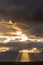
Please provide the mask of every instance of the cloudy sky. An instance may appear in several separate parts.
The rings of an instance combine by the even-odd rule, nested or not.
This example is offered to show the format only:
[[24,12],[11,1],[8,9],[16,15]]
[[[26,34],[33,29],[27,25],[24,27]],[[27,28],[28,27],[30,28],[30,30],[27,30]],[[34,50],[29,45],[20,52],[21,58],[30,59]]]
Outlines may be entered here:
[[[8,21],[11,17],[12,20],[24,20],[29,22],[29,20],[35,20],[33,19],[38,20],[40,21],[40,19],[42,23],[43,17],[43,0],[0,0],[0,18],[8,19]],[[35,24],[37,22],[36,20]]]
[[[40,36],[43,36],[43,0],[0,0],[0,19],[10,20],[10,19],[14,21],[17,21],[19,24],[19,21],[25,21],[25,23],[32,24],[38,24],[33,26],[29,29],[27,30],[28,33],[28,30],[29,30],[29,33],[32,34],[36,35],[36,34]],[[28,24],[28,26],[29,26],[29,25]]]

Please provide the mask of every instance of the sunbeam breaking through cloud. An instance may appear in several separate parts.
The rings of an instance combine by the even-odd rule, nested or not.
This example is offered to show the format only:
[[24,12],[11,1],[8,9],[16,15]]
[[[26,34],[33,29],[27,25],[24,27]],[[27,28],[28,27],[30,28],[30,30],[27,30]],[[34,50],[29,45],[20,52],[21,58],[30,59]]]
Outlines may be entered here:
[[[19,41],[19,42],[27,42],[27,41],[29,42],[30,41],[31,42],[32,41],[32,42],[43,42],[43,38],[40,38],[40,37],[38,38],[38,37],[36,37],[35,35],[30,35],[29,32],[28,33],[29,35],[27,36],[27,34],[26,33],[24,33],[24,31],[27,31],[22,28],[19,28],[15,23],[13,24],[11,20],[9,21],[9,23],[6,22],[2,22],[0,23],[1,26],[0,26],[0,43],[8,43],[8,42],[11,42],[13,40],[14,42],[18,42]],[[5,23],[3,24],[3,23]],[[6,26],[7,25],[7,26]],[[9,28],[8,28],[9,27]],[[24,30],[24,31],[23,31]]]

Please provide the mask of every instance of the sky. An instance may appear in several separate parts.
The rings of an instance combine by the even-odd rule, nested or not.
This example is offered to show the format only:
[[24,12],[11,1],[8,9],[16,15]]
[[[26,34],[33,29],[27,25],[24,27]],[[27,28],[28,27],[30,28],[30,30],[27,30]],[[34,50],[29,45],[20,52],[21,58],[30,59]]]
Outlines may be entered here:
[[[42,21],[43,21],[43,0],[0,0],[0,17],[1,19],[9,20],[11,18],[14,21],[14,20],[19,21],[19,20],[25,21],[25,22],[30,23],[29,21],[31,21],[31,23],[39,23],[38,21],[41,21],[42,24]],[[37,20],[37,21],[36,21]]]
[[[3,19],[7,21],[7,23],[9,19],[10,21],[10,19],[15,22],[17,21],[18,23],[23,22],[28,24],[29,25],[27,26],[32,25],[27,31],[26,29],[27,34],[29,31],[30,34],[37,35],[41,37],[43,37],[43,0],[0,0],[0,20],[4,20]],[[34,25],[33,26],[33,24],[34,24]]]

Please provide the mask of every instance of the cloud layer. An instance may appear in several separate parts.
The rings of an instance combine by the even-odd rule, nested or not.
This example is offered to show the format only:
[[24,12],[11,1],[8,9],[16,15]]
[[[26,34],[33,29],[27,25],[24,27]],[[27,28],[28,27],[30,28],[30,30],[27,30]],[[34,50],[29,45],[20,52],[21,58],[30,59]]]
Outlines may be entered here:
[[9,19],[10,19],[11,16],[12,20],[18,19],[25,20],[37,19],[40,20],[38,19],[42,20],[43,18],[43,1],[41,0],[0,0],[0,18]]

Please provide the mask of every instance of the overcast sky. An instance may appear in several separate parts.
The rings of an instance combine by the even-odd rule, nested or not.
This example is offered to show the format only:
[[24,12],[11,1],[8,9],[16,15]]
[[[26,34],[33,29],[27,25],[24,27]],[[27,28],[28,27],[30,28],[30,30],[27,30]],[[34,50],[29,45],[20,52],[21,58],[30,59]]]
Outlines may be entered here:
[[[18,23],[18,20],[23,20],[27,23],[31,23],[29,24],[33,23],[31,24],[38,23],[39,27],[38,25],[37,27],[37,24],[34,28],[34,26],[30,29],[29,30],[30,35],[31,34],[35,34],[33,35],[38,34],[39,36],[43,36],[43,24],[41,25],[42,24],[39,25],[39,23],[42,23],[43,21],[43,0],[0,0],[0,19],[4,19],[8,20],[12,19],[13,20],[17,20]],[[33,20],[34,20],[34,21],[33,22]]]
[[[25,20],[29,22],[29,20],[36,19],[34,20],[38,19],[39,20],[43,20],[43,0],[0,0],[0,18],[9,19],[10,19],[11,16],[12,20],[15,19],[13,20],[18,19]],[[41,22],[42,22],[43,21],[41,21]]]

